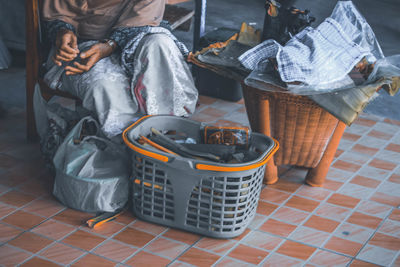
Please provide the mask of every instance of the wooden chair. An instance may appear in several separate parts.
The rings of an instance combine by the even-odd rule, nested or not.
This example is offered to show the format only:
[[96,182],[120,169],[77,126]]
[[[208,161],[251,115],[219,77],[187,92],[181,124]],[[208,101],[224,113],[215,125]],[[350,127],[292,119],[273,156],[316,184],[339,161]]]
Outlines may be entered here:
[[48,87],[43,81],[41,73],[43,66],[47,56],[46,47],[43,42],[40,25],[40,20],[41,0],[25,0],[26,24],[26,90],[27,134],[28,141],[37,141],[37,135],[34,115],[33,106],[33,97],[35,84],[39,83],[43,97],[48,100],[55,95],[77,100],[78,100],[75,96],[59,90],[54,90]]
[[[35,84],[39,83],[43,97],[48,100],[54,96],[60,96],[80,101],[75,96],[59,90],[54,90],[48,87],[42,79],[43,65],[47,58],[49,49],[43,42],[40,24],[40,17],[42,2],[42,0],[25,0],[26,24],[26,99],[27,103],[26,107],[27,117],[27,137],[29,141],[36,141],[38,137],[37,135],[33,107],[33,97]],[[194,44],[196,45],[204,32],[205,14],[205,6],[206,0],[196,0],[196,11],[194,35]],[[169,9],[167,5],[165,17],[169,17],[169,22],[173,25],[174,29],[184,23],[192,17],[194,12],[180,12],[179,8],[171,7]],[[178,3],[186,0],[175,0],[170,3]]]

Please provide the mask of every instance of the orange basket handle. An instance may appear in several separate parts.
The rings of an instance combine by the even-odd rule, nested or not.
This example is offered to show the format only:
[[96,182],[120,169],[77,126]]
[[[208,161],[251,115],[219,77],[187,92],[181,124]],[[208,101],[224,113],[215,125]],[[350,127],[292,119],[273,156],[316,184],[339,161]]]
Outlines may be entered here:
[[[259,161],[253,164],[242,166],[238,166],[232,167],[211,165],[199,163],[195,164],[195,168],[199,170],[226,172],[242,171],[254,169],[266,164],[269,159],[274,155],[279,148],[279,144],[278,141],[272,138],[274,143],[274,145],[267,155],[266,155]],[[141,118],[134,123],[126,129],[124,131],[122,135],[124,142],[133,150],[139,153],[144,155],[158,160],[163,162],[167,162],[171,159],[169,157],[158,153],[143,149],[135,145],[128,139],[127,135],[130,129],[131,129],[137,125],[142,121],[152,116],[153,115],[148,115]]]
[[152,116],[153,115],[148,115],[141,118],[134,123],[126,129],[124,131],[122,135],[122,137],[125,143],[126,144],[133,150],[139,153],[152,158],[159,160],[163,162],[167,162],[169,161],[169,157],[159,154],[155,152],[149,151],[141,148],[135,145],[128,139],[127,135],[130,129],[134,128],[137,125],[142,121]]

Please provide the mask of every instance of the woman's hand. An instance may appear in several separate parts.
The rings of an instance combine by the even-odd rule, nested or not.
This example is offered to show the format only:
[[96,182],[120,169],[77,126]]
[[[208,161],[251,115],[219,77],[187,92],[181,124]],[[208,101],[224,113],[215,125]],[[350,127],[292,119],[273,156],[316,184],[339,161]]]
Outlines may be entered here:
[[62,61],[68,62],[73,60],[74,59],[75,59],[79,52],[77,44],[77,38],[75,34],[71,31],[70,30],[62,29],[57,33],[56,42],[56,52],[54,56],[53,55],[53,60],[58,66],[62,66]]
[[98,43],[94,45],[93,45],[90,49],[80,54],[80,58],[81,58],[80,62],[75,62],[74,61],[73,66],[67,66],[65,67],[66,73],[64,74],[68,75],[81,74],[81,73],[89,71],[99,60],[108,56],[112,54],[112,53],[114,49],[115,48],[106,43]]

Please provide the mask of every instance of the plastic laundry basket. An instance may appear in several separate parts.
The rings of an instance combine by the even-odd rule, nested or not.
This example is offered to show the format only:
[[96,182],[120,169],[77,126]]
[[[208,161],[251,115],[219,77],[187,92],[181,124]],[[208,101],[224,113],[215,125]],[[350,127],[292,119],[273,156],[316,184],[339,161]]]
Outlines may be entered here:
[[125,143],[133,150],[133,211],[137,217],[149,221],[217,238],[231,238],[239,235],[244,231],[255,215],[265,170],[265,164],[278,149],[278,143],[263,134],[252,133],[250,140],[251,147],[255,147],[260,153],[260,157],[253,161],[240,164],[223,164],[181,157],[150,149],[136,142],[140,135],[149,136],[152,127],[162,130],[174,130],[185,133],[198,141],[201,141],[200,130],[204,124],[183,118],[164,115],[158,116],[148,116],[141,119],[124,131],[123,136]]

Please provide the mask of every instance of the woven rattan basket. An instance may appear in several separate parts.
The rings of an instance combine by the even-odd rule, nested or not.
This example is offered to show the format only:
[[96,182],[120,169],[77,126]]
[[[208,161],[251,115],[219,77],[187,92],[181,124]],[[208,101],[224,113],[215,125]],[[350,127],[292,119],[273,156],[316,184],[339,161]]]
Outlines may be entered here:
[[250,125],[259,127],[260,120],[258,116],[263,116],[260,114],[261,107],[257,105],[261,99],[268,100],[269,104],[269,121],[271,132],[271,136],[280,142],[280,148],[274,157],[275,165],[292,165],[310,168],[313,168],[317,166],[335,129],[338,124],[338,119],[320,107],[314,102],[305,96],[294,95],[285,93],[263,91],[251,87],[245,86],[243,91],[245,98],[247,111],[249,116]]

